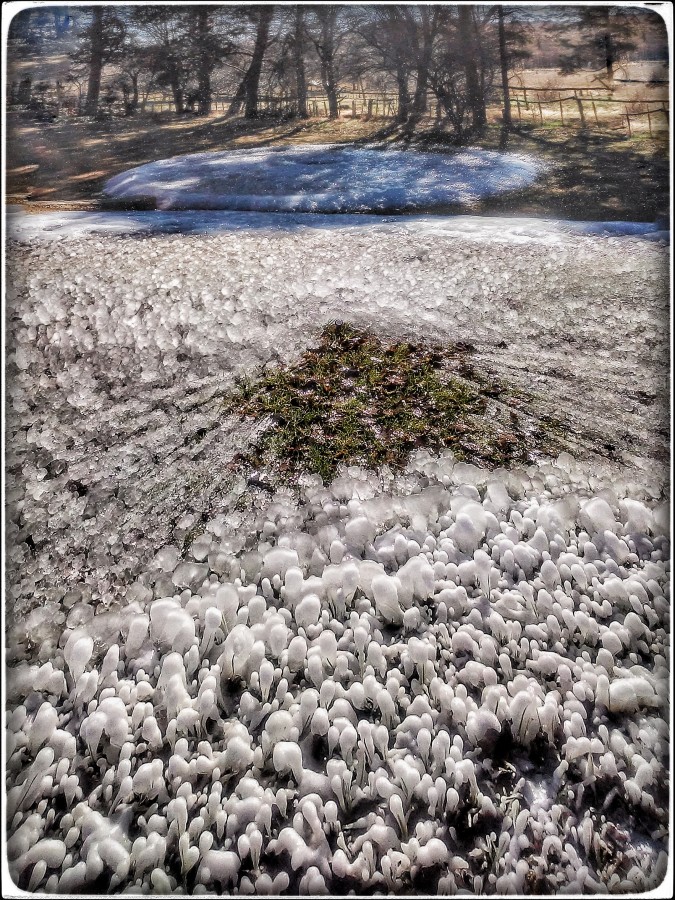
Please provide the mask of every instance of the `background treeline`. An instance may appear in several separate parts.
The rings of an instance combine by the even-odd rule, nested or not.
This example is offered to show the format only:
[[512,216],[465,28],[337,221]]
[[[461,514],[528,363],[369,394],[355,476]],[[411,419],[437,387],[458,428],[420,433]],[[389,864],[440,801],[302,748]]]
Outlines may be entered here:
[[665,27],[658,15],[634,7],[511,7],[499,5],[255,5],[213,6],[38,6],[18,13],[9,25],[9,46],[38,54],[65,48],[71,61],[67,74],[55,84],[29,84],[30,78],[8,85],[10,103],[22,103],[54,90],[83,116],[135,115],[151,98],[169,97],[175,114],[210,115],[218,99],[224,114],[257,118],[271,107],[289,116],[306,117],[312,113],[312,98],[322,97],[322,113],[336,119],[347,92],[360,92],[361,96],[394,96],[397,120],[412,124],[432,109],[459,135],[478,130],[485,124],[487,104],[502,103],[508,120],[508,74],[517,65],[545,66],[563,71],[591,68],[611,82],[622,59],[666,59]]

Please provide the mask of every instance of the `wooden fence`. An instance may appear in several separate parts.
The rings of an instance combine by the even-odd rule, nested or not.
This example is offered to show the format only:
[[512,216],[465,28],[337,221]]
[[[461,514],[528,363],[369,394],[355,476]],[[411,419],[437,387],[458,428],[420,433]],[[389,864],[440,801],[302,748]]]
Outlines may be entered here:
[[[643,101],[618,99],[607,95],[606,87],[573,86],[564,88],[540,87],[514,84],[510,86],[512,118],[550,126],[578,124],[582,129],[590,126],[626,129],[631,137],[634,130],[644,128],[651,135],[669,129],[669,105],[666,99]],[[338,114],[344,118],[394,118],[398,111],[398,97],[394,94],[356,90],[341,90],[338,96]],[[82,108],[75,97],[60,90],[48,90],[41,94],[45,107],[54,117],[79,114]],[[259,97],[258,107],[261,114],[278,116],[295,112],[296,100],[288,95],[264,96]],[[140,106],[142,112],[153,113],[174,112],[175,106],[172,96],[154,95],[144,100]],[[310,93],[307,102],[309,116],[316,118],[329,117],[329,99],[322,93]],[[211,100],[212,114],[226,114],[232,102],[232,97],[215,93]],[[443,111],[436,97],[428,94],[426,116],[441,119]],[[496,96],[490,105],[492,118],[499,122],[500,97]],[[124,106],[118,101],[107,108],[110,115],[122,115]]]
[[[591,119],[597,127],[617,127],[612,123],[619,119],[619,126],[627,129],[629,136],[633,133],[632,120],[646,119],[647,128],[651,137],[664,124],[666,131],[669,125],[669,103],[664,99],[639,101],[595,95],[599,88],[537,88],[521,86],[512,86],[510,102],[515,108],[519,123],[523,120],[525,110],[530,113],[533,121],[543,125],[545,119],[551,124],[569,125],[576,122],[583,128],[587,128]],[[555,99],[545,98],[549,94],[559,94]],[[618,114],[611,114],[614,108]],[[547,116],[543,115],[546,107]]]
[[[382,117],[387,118],[397,115],[398,104],[396,95],[379,94],[343,93],[338,95],[338,108],[340,117]],[[258,110],[264,113],[277,114],[292,112],[298,107],[295,99],[288,97],[271,97],[261,96],[258,102]],[[309,95],[307,101],[308,112],[311,117],[329,117],[329,103],[326,95]],[[150,98],[142,104],[145,111],[152,112],[174,111],[175,106],[172,97]],[[212,113],[227,112],[232,101],[232,97],[216,95],[211,100]],[[440,110],[435,99],[430,98],[428,108],[433,115],[440,115]]]
[[[568,125],[576,122],[582,127],[616,127],[616,121],[632,135],[631,121],[644,119],[650,135],[669,125],[669,108],[667,100],[649,101],[621,100],[604,96],[596,96],[598,88],[539,88],[512,86],[511,91],[511,107],[519,123],[529,118],[540,123]],[[398,99],[396,95],[370,92],[341,92],[338,99],[339,116],[349,118],[394,118],[398,110]],[[261,96],[258,109],[263,113],[278,115],[294,111],[295,103],[294,98]],[[307,103],[309,116],[316,118],[328,117],[329,111],[328,98],[324,95],[309,95]],[[148,99],[143,106],[146,112],[164,112],[174,110],[173,99],[168,97]],[[232,97],[216,95],[212,99],[212,112],[225,113],[229,109]],[[443,111],[434,95],[429,95],[427,102],[427,116],[441,119]],[[617,106],[618,117],[607,113],[607,106]],[[557,93],[556,99],[547,99],[539,95]]]

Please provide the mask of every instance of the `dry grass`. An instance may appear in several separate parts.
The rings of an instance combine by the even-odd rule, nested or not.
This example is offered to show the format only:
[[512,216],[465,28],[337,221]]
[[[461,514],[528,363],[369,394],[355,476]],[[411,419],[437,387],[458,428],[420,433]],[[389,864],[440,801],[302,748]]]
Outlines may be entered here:
[[594,71],[585,70],[563,75],[556,68],[528,68],[514,72],[510,79],[511,84],[542,89],[563,88],[567,89],[582,88],[588,91],[612,95],[617,99],[633,99],[637,92],[643,100],[668,100],[669,72],[667,66],[659,62],[641,61],[621,63],[616,66],[614,81],[609,81],[604,70]]
[[31,113],[10,111],[7,118],[7,194],[9,199],[71,201],[99,199],[104,182],[114,175],[147,162],[180,154],[278,144],[309,142],[349,142],[369,137],[382,127],[382,122],[312,120],[307,123],[266,119],[250,122],[240,119],[227,119],[221,115],[203,119],[192,117],[177,117],[169,113],[98,122],[79,118],[64,118],[52,123],[39,123]]

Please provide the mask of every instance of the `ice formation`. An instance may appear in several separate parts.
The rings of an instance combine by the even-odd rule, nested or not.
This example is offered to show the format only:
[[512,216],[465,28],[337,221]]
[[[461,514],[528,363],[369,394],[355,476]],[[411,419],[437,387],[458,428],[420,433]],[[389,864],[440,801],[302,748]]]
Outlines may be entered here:
[[20,206],[8,206],[8,234],[21,241],[49,241],[98,235],[116,236],[169,234],[200,235],[242,231],[261,231],[284,232],[308,229],[339,229],[340,233],[362,231],[385,239],[390,235],[402,232],[480,239],[503,244],[532,246],[539,244],[554,246],[565,243],[568,235],[597,235],[623,237],[666,243],[670,241],[670,232],[653,223],[622,221],[587,221],[555,220],[529,217],[412,215],[379,216],[364,214],[325,215],[314,213],[268,213],[194,210],[101,212],[72,211],[26,214]]
[[[635,892],[661,882],[667,865],[670,560],[664,411],[657,399],[667,380],[665,251],[633,238],[571,235],[552,252],[524,243],[516,260],[511,247],[477,238],[399,230],[376,242],[366,230],[292,230],[285,232],[74,240],[9,246],[7,297],[7,599],[7,855],[11,876],[23,888],[50,892],[314,894],[375,891],[405,893]],[[541,410],[567,417],[579,451],[521,469],[491,471],[419,452],[402,473],[344,470],[329,486],[308,475],[297,486],[261,491],[227,467],[252,432],[221,413],[221,399],[236,375],[301,354],[326,320],[340,317],[389,335],[474,342],[483,366],[552,398]]]
[[110,197],[121,199],[154,198],[159,209],[221,209],[289,212],[322,212],[339,213],[434,208],[452,203],[463,203],[526,186],[545,170],[545,165],[528,155],[469,148],[453,154],[423,153],[412,151],[311,144],[286,147],[259,148],[191,154],[153,162],[117,175],[107,181],[103,191]]

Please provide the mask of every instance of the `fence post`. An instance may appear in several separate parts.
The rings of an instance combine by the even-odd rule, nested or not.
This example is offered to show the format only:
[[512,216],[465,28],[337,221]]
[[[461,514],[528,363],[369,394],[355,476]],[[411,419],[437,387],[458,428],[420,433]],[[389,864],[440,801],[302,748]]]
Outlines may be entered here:
[[595,103],[592,99],[592,106],[595,120],[596,126],[600,126],[599,125],[598,117]]
[[651,119],[651,112],[649,109],[647,110],[648,124],[650,137],[653,137]]
[[519,98],[516,98],[517,107],[519,123],[521,120],[521,109],[520,102]]
[[523,88],[524,100],[524,101],[526,108],[529,108],[529,105],[527,99],[527,89]]
[[356,118],[356,104],[355,100],[352,100],[352,118]]
[[586,123],[583,108],[583,104],[580,98],[575,96],[575,97],[579,110],[581,122],[581,127],[584,128],[586,127]]
[[564,125],[563,103],[563,102],[561,98],[559,98],[559,102],[561,117],[561,123]]
[[540,122],[543,126],[543,117],[542,106],[541,102],[538,102],[538,106]]
[[630,117],[628,113],[626,113],[626,120],[628,131],[629,137],[633,136],[632,135],[631,127],[630,122]]

